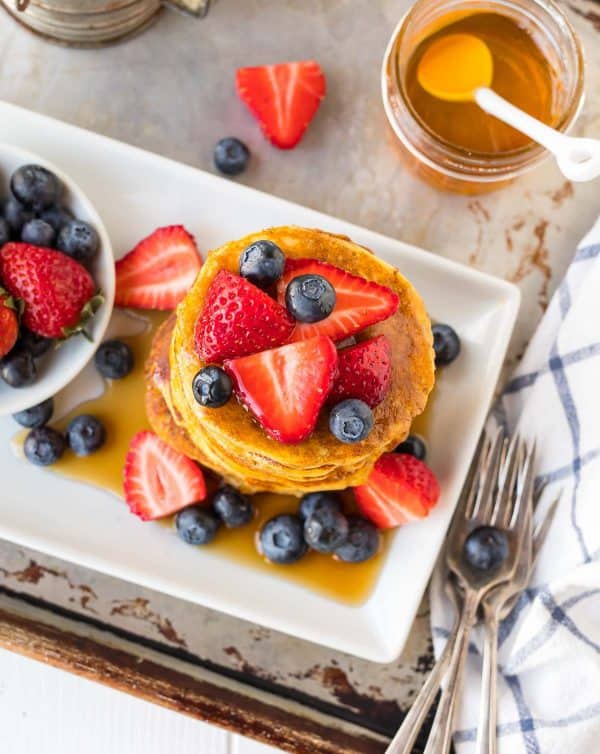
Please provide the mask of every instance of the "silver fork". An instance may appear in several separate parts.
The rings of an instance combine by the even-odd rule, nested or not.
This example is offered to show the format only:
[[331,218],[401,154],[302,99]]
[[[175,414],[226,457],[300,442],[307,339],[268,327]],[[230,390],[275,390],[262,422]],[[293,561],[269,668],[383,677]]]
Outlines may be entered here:
[[[462,590],[463,596],[460,614],[441,656],[399,730],[387,749],[385,754],[409,754],[424,719],[448,669],[448,682],[442,694],[425,754],[442,754],[448,751],[457,696],[471,631],[477,619],[477,611],[483,597],[488,591],[513,576],[526,522],[531,515],[531,495],[533,451],[520,450],[524,444],[517,438],[507,451],[507,441],[501,429],[492,437],[485,437],[480,445],[447,538],[446,563]],[[492,525],[501,520],[508,520],[509,558],[493,573],[478,571],[468,566],[463,560],[462,553],[466,537],[479,526]]]

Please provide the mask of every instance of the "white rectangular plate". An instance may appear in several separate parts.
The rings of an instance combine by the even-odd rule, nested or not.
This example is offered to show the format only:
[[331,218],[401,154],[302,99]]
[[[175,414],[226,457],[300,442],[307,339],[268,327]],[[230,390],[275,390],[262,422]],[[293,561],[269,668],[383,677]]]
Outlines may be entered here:
[[0,420],[0,536],[40,551],[310,640],[380,662],[392,661],[401,651],[439,551],[495,387],[519,305],[519,291],[514,286],[387,237],[81,129],[0,102],[0,140],[26,148],[56,163],[84,189],[104,220],[118,254],[126,252],[142,237],[160,225],[182,223],[195,235],[202,251],[216,247],[227,241],[268,226],[295,224],[346,234],[400,269],[423,296],[432,318],[454,325],[464,344],[460,359],[440,375],[428,424],[429,460],[442,485],[442,500],[427,520],[397,530],[372,595],[360,606],[348,606],[319,595],[271,574],[249,570],[214,553],[186,547],[164,527],[140,523],[117,499],[101,491],[63,480],[14,458],[7,444],[16,427],[10,418]]

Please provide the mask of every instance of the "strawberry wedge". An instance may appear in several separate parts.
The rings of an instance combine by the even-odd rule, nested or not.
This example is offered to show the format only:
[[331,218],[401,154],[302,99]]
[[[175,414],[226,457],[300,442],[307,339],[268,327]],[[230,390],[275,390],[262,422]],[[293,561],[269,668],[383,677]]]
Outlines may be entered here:
[[336,304],[331,314],[323,320],[313,323],[297,323],[292,340],[300,340],[321,335],[327,336],[338,341],[355,334],[370,326],[386,319],[395,313],[398,308],[399,302],[398,295],[388,288],[347,272],[328,263],[310,259],[288,259],[284,273],[277,286],[277,295],[280,303],[285,306],[285,291],[290,281],[297,276],[307,274],[317,274],[327,279],[336,291]]
[[151,431],[140,431],[132,438],[126,458],[124,472],[124,488],[126,502],[132,512],[143,520],[152,520],[172,514],[189,505],[203,500],[207,496],[203,472],[195,462],[173,449]]
[[360,511],[381,529],[394,528],[426,517],[437,502],[440,494],[439,484],[433,473],[425,463],[407,454],[386,453],[379,458],[365,485],[354,488],[355,497]]
[[305,341],[290,344],[249,356],[225,362],[225,368],[234,381],[237,396],[250,411],[269,436],[283,443],[298,443],[309,437],[314,430],[321,409],[331,388],[336,371],[337,351],[332,341],[326,337],[316,337]]
[[141,241],[123,258],[116,262],[116,289],[115,304],[119,306],[145,309],[168,310],[174,309],[191,287],[201,266],[201,259],[193,237],[180,225],[161,227]]
[[325,77],[319,65],[314,61],[299,61],[265,66],[241,68],[236,72],[236,85],[239,96],[258,120],[267,139],[276,146],[282,149],[291,149],[299,142],[317,110],[326,90]]
[[383,334],[343,349],[338,350],[338,373],[329,398],[329,403],[336,403],[346,399],[358,399],[363,401],[373,409],[383,401],[388,392],[392,376],[392,354],[390,344],[386,336]]

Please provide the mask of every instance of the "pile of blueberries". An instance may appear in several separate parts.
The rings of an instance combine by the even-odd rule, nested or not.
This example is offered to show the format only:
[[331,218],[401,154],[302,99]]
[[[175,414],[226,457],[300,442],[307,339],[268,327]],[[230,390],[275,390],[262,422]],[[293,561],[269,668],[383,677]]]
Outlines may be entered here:
[[[64,203],[64,188],[55,174],[40,165],[23,165],[14,172],[10,180],[10,196],[0,205],[0,248],[10,240],[58,250],[84,264],[91,262],[99,250],[100,240],[96,229],[85,221],[76,219]],[[0,376],[9,386],[17,388],[31,384],[35,379],[37,371],[35,362],[50,350],[52,341],[22,328],[18,342],[8,355],[0,361]]]
[[[99,418],[89,414],[80,414],[70,421],[64,433],[47,425],[54,413],[54,398],[49,398],[39,404],[14,414],[13,419],[22,426],[30,430],[25,439],[23,449],[25,457],[33,464],[39,466],[48,466],[58,462],[68,446],[75,455],[82,457],[90,455],[98,450],[104,445],[106,438],[106,430]],[[94,359],[95,365],[100,374],[109,379],[121,379],[130,373],[134,365],[134,355],[128,344],[118,340],[109,340],[100,345]]]

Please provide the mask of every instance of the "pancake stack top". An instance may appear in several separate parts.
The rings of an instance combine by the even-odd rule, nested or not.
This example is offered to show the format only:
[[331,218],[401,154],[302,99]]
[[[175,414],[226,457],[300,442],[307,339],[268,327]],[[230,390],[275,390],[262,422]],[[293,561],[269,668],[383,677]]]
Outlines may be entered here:
[[[407,436],[414,417],[423,411],[434,382],[434,357],[430,322],[420,297],[400,272],[349,239],[316,230],[293,227],[276,227],[229,243],[211,252],[194,284],[176,312],[157,333],[147,365],[147,411],[152,427],[161,438],[246,492],[268,491],[299,495],[312,491],[336,490],[363,484],[380,455],[391,450]],[[200,406],[192,388],[195,375],[206,365],[199,335],[207,302],[214,307],[215,278],[224,271],[238,276],[240,255],[251,243],[264,239],[274,242],[286,256],[285,284],[293,278],[296,265],[300,275],[308,265],[297,260],[318,260],[384,288],[371,287],[395,303],[392,311],[387,317],[353,334],[358,343],[382,336],[389,346],[391,368],[385,394],[372,409],[374,427],[364,439],[351,444],[340,441],[331,431],[329,421],[331,402],[326,394],[314,428],[307,426],[308,437],[296,442],[278,436],[277,429],[249,410],[234,357],[219,364],[233,376],[236,394],[219,409]],[[330,325],[336,315],[335,307],[330,316],[310,327],[293,323],[274,348],[290,348],[286,344],[333,333]],[[310,371],[298,350],[299,373],[306,375],[299,387],[264,384],[263,400],[269,400],[269,392],[317,389],[311,384]],[[281,286],[268,292],[285,306],[285,285]],[[331,336],[338,348],[347,348],[344,334],[337,332]],[[342,352],[329,345],[333,360]],[[334,387],[336,371],[333,367],[330,387]],[[335,306],[343,306],[340,295]],[[379,306],[374,296],[372,308]],[[279,356],[274,352],[274,364]]]

